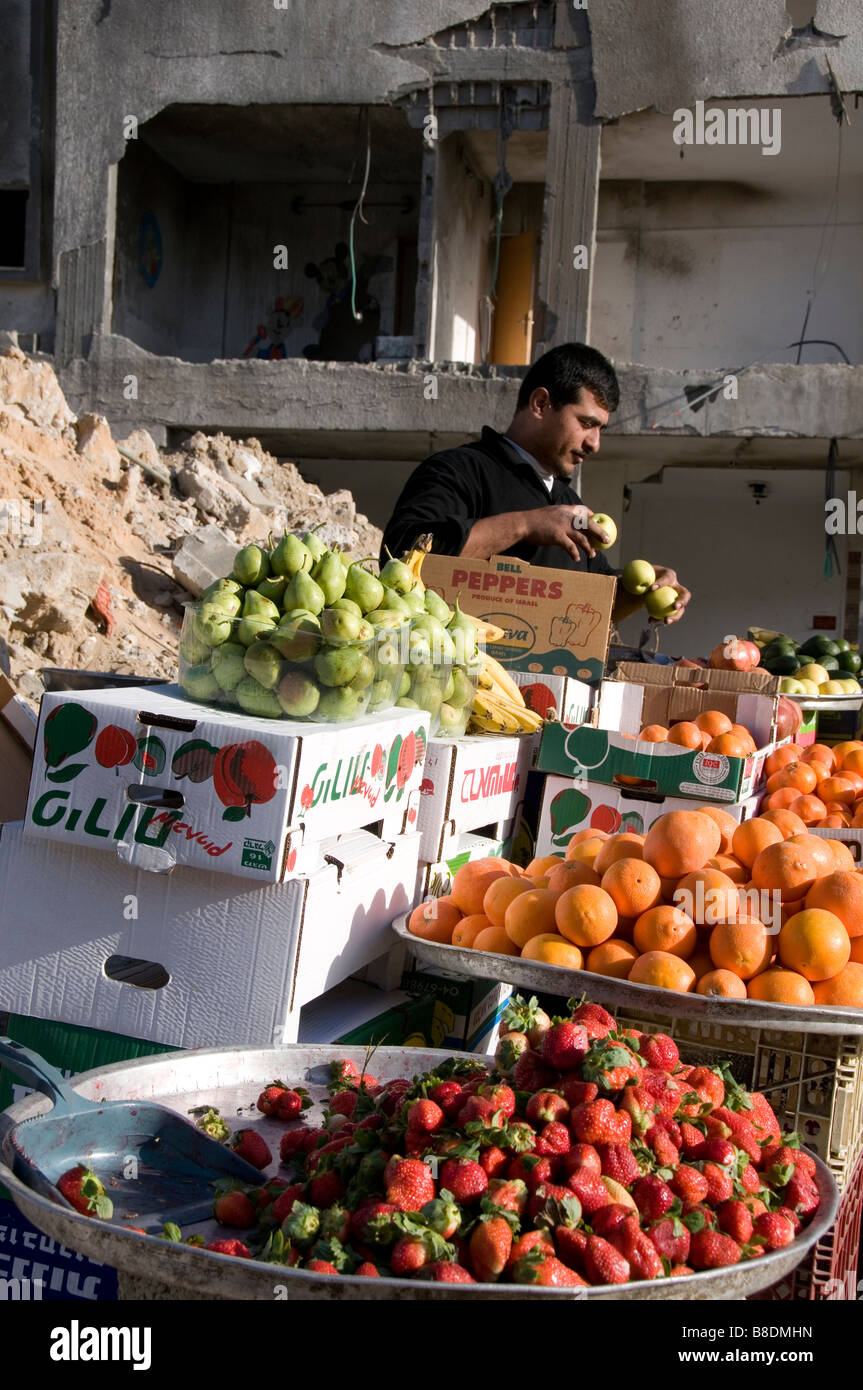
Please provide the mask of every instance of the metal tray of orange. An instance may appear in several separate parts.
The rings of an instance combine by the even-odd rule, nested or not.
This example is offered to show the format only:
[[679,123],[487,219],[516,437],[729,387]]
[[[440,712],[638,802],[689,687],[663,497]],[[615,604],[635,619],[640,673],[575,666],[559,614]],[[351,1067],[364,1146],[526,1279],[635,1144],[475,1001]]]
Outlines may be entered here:
[[863,1009],[789,1005],[757,1001],[710,997],[635,983],[582,970],[574,970],[518,957],[430,942],[415,936],[407,930],[408,914],[393,922],[393,930],[418,960],[447,971],[469,977],[506,982],[525,990],[569,997],[586,994],[589,999],[610,1008],[645,1008],[702,1023],[837,1035],[863,1035]]

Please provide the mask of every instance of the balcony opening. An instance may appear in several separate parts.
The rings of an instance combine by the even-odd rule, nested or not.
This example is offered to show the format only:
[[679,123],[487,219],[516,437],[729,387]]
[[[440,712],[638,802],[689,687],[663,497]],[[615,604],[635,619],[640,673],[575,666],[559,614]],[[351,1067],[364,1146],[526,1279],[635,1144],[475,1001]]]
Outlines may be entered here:
[[152,352],[199,362],[230,358],[368,361],[391,354],[409,356],[414,320],[422,132],[411,128],[403,112],[389,107],[252,105],[247,107],[172,105],[143,125],[118,166],[113,330]]
[[768,100],[706,101],[693,108],[691,133],[677,123],[678,135],[704,135],[700,143],[675,142],[675,119],[650,111],[626,117],[604,128],[592,318],[594,345],[621,361],[666,368],[737,367],[752,363],[863,363],[863,286],[859,274],[859,248],[863,224],[863,145],[837,123],[827,95]]

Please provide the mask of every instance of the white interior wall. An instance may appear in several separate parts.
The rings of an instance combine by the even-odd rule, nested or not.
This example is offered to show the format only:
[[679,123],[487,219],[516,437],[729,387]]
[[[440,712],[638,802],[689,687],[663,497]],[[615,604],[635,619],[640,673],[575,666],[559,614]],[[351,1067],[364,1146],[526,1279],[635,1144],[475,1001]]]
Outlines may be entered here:
[[[863,142],[852,126],[839,131],[826,97],[810,97],[771,102],[708,102],[706,106],[780,107],[782,140],[779,155],[765,156],[753,146],[676,146],[672,118],[652,111],[629,116],[604,129],[592,315],[592,342],[617,360],[669,368],[734,366],[753,361],[794,362],[806,311],[810,289],[815,293],[805,336],[838,342],[853,363],[863,362],[863,281],[858,266],[863,226]],[[803,349],[802,362],[841,362],[841,355],[829,345]]]
[[435,296],[431,355],[434,360],[481,362],[485,319],[481,312],[481,298],[488,292],[487,251],[491,215],[490,184],[476,172],[462,138],[456,134],[442,140],[438,155],[435,219],[436,223]]
[[[824,474],[814,470],[766,470],[675,468],[665,470],[658,482],[631,483],[631,503],[623,520],[620,562],[641,557],[673,567],[694,596],[685,619],[661,633],[660,649],[671,655],[706,655],[728,633],[743,635],[751,624],[782,631],[800,640],[811,634],[814,615],[836,615],[836,635],[842,635],[847,538],[836,536],[842,572],[827,580],[823,575],[824,545]],[[639,613],[620,626],[624,641],[635,641],[647,620]],[[768,483],[768,497],[756,507],[747,485],[754,480]],[[849,489],[849,474],[837,474],[837,495],[844,497]],[[854,537],[851,548],[860,548],[860,540]]]

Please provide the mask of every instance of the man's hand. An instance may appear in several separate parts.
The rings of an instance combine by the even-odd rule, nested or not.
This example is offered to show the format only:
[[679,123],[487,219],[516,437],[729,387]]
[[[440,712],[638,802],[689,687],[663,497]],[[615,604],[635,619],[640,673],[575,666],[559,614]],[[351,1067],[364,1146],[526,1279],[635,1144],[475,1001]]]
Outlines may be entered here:
[[584,505],[565,505],[561,504],[524,513],[528,520],[529,529],[526,539],[538,545],[555,545],[564,549],[578,561],[583,554],[592,559],[596,555],[595,542],[609,540],[605,532],[591,521],[593,514],[590,508]]
[[675,611],[666,618],[659,620],[650,619],[650,621],[661,621],[667,625],[677,622],[682,617],[691,598],[691,593],[686,587],[679,583],[676,572],[672,569],[658,565],[654,566],[656,578],[655,582],[651,587],[651,591],[666,586],[672,587],[677,593],[678,597]]

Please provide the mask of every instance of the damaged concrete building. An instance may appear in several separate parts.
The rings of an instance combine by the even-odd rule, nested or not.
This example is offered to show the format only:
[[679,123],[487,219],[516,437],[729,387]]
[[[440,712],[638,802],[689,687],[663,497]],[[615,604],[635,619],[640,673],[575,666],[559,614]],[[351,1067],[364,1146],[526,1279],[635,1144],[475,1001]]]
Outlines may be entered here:
[[[499,0],[195,0],[5,0],[5,130],[0,158],[0,328],[16,331],[22,347],[51,354],[72,408],[105,413],[116,433],[141,425],[169,446],[199,429],[255,437],[328,490],[349,485],[362,509],[380,525],[411,466],[431,451],[508,422],[522,366],[554,343],[586,338],[616,361],[623,398],[599,458],[584,465],[583,495],[622,524],[613,560],[647,553],[675,566],[697,596],[680,637],[693,652],[715,643],[718,613],[740,632],[752,621],[797,632],[814,625],[857,639],[861,556],[855,518],[825,549],[824,497],[852,493],[862,461],[863,289],[859,266],[863,210],[863,17],[857,0]],[[751,593],[763,593],[768,611],[752,612]]]

